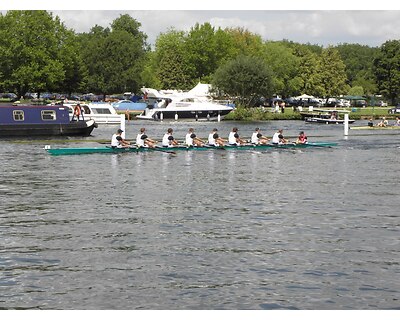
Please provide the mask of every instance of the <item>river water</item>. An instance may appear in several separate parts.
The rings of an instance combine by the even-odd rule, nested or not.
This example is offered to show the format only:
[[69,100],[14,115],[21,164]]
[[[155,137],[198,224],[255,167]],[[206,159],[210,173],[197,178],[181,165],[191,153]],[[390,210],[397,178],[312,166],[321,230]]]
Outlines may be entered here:
[[0,309],[280,309],[325,310],[329,309],[352,310],[400,309],[400,213],[399,180],[400,132],[351,130],[348,138],[344,139],[342,126],[307,124],[300,121],[280,121],[253,123],[149,123],[132,121],[126,124],[126,136],[133,138],[141,126],[145,125],[149,135],[159,139],[169,126],[175,129],[175,137],[182,140],[189,126],[193,126],[200,137],[206,137],[214,126],[225,137],[233,126],[238,126],[242,136],[249,137],[256,126],[260,126],[266,135],[271,136],[276,129],[283,128],[286,135],[295,137],[300,130],[305,130],[311,141],[334,141],[340,143],[337,147],[326,149],[250,151],[232,151],[216,150],[179,152],[175,155],[158,152],[137,154],[105,155],[49,156],[43,148],[46,143],[55,147],[100,145],[92,140],[109,139],[118,127],[104,125],[95,130],[92,137],[64,140],[0,140],[0,161],[2,165],[0,176]]

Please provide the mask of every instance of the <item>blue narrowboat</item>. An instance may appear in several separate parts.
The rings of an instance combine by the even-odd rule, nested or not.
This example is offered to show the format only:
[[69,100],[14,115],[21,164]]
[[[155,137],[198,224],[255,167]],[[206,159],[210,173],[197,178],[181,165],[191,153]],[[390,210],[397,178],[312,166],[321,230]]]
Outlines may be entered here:
[[78,119],[70,120],[69,112],[69,108],[65,106],[39,106],[17,105],[0,105],[0,137],[47,136],[89,136],[93,130],[97,125],[94,120],[90,120]]

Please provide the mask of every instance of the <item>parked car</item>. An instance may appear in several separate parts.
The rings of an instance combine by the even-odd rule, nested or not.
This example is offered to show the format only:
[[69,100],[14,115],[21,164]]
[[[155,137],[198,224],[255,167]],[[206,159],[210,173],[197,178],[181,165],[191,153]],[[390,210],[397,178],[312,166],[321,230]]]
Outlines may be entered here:
[[389,114],[400,114],[400,104],[398,105],[397,106],[390,109],[388,111]]
[[7,99],[9,99],[9,101],[13,102],[17,100],[18,100],[18,98],[16,94],[14,93],[1,93],[0,96],[0,98]]
[[27,99],[36,99],[38,96],[38,94],[36,93],[27,92],[24,94],[24,98]]

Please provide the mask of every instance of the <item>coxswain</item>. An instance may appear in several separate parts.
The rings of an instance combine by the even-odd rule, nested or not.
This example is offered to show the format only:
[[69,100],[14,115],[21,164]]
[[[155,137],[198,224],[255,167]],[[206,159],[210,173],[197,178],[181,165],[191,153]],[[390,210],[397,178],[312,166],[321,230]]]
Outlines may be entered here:
[[307,137],[304,132],[305,131],[301,131],[299,134],[298,138],[297,139],[296,144],[306,144],[307,142]]
[[270,139],[262,135],[259,128],[256,128],[252,135],[251,139],[251,143],[256,145],[263,144],[267,144]]
[[122,135],[123,131],[122,129],[118,129],[116,133],[114,134],[113,135],[111,139],[111,147],[114,148],[123,148],[128,147],[130,146],[129,142],[123,139],[121,135]]
[[165,147],[173,147],[177,145],[178,145],[178,143],[174,138],[172,134],[173,134],[173,130],[172,128],[168,128],[167,131],[168,132],[164,134],[162,141],[162,146]]
[[287,142],[287,141],[283,136],[283,131],[284,130],[280,129],[276,132],[275,132],[272,138],[272,143],[275,144],[283,144]]
[[194,130],[193,128],[189,128],[188,132],[185,137],[185,142],[187,146],[198,146],[196,147],[204,146],[204,141],[198,138],[194,132]]
[[229,145],[239,145],[244,144],[247,142],[245,141],[239,137],[238,130],[237,126],[236,128],[235,126],[229,134],[228,141]]
[[208,145],[217,147],[221,146],[225,146],[224,145],[226,141],[220,137],[219,137],[218,133],[218,129],[216,128],[215,127],[209,135],[208,138]]
[[155,148],[157,141],[153,140],[154,139],[149,138],[145,132],[146,130],[145,128],[141,128],[140,131],[137,136],[136,140],[136,144],[138,147]]

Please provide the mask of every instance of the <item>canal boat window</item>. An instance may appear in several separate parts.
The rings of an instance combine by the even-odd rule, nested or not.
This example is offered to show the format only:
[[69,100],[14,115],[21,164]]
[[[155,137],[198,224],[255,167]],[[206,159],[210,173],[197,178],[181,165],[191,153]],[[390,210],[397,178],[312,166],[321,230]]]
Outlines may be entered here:
[[42,110],[41,113],[42,120],[49,120],[51,121],[56,120],[56,112],[53,110]]
[[13,119],[16,121],[24,121],[24,111],[22,110],[13,110]]

